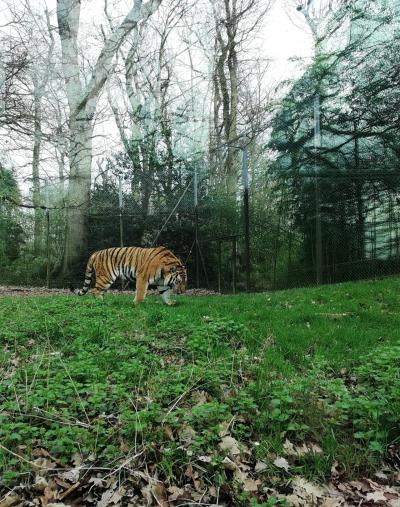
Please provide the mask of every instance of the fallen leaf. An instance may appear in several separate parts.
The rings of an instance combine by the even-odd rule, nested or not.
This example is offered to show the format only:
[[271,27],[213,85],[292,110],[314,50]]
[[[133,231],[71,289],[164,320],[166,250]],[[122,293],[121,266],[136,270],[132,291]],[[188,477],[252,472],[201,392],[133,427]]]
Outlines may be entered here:
[[345,504],[345,498],[343,497],[336,497],[338,498],[333,497],[329,497],[329,498],[324,499],[320,507],[337,507],[344,506]]
[[19,496],[12,493],[9,494],[8,494],[2,499],[0,499],[0,507],[11,507],[22,501],[22,498]]
[[238,468],[236,464],[229,458],[227,457],[226,456],[222,462],[222,463],[225,469],[229,470],[234,471]]
[[172,430],[170,426],[164,423],[162,427],[165,434],[169,440],[174,441],[173,431]]
[[204,404],[208,402],[209,400],[209,395],[204,391],[193,391],[191,396],[193,401],[195,402],[196,406],[199,406]]
[[366,499],[369,501],[386,501],[387,499],[383,493],[382,491],[373,491],[375,492],[370,492],[366,494]]
[[281,457],[277,457],[274,461],[273,464],[277,467],[286,471],[288,471],[290,467],[290,466],[288,462],[285,458]]
[[257,461],[256,465],[255,466],[255,472],[260,472],[264,471],[267,467],[267,464],[261,461]]
[[43,477],[39,475],[38,474],[35,478],[35,481],[33,485],[32,486],[34,490],[39,491],[44,491],[48,484],[48,481]]
[[168,507],[169,503],[167,497],[167,491],[163,483],[159,482],[155,482],[151,487],[151,491],[159,506],[164,507]]
[[196,434],[196,432],[191,426],[187,425],[183,425],[178,432],[178,436],[180,441],[186,446],[190,445],[193,439]]
[[177,500],[183,497],[184,497],[185,491],[181,488],[174,486],[170,486],[167,490],[169,494],[168,499],[170,502],[173,501]]
[[221,442],[218,446],[224,451],[228,451],[229,454],[233,456],[240,455],[239,442],[238,444],[237,440],[230,436],[226,436],[224,437],[223,437]]
[[384,472],[380,471],[381,472],[377,472],[373,475],[379,479],[386,481],[388,480],[388,477]]
[[284,451],[285,449],[285,454],[292,456],[303,456],[310,453],[317,454],[322,453],[321,447],[317,444],[313,442],[305,442],[297,447],[293,443],[286,439],[283,445]]
[[227,434],[232,421],[224,421],[219,424],[219,431],[218,433],[220,437],[224,437]]
[[205,463],[210,463],[212,461],[212,457],[210,456],[200,456],[199,455],[198,460]]
[[78,482],[80,474],[80,469],[78,466],[77,468],[73,468],[64,472],[60,473],[59,476],[63,479],[67,480],[73,483],[74,483]]
[[326,493],[322,488],[312,483],[307,481],[301,477],[296,477],[292,482],[294,489],[294,493],[304,498],[309,498],[313,499],[318,498],[323,498]]
[[97,507],[106,507],[113,504],[118,504],[123,497],[125,493],[125,488],[121,487],[116,490],[111,489],[104,491],[100,500],[97,504]]
[[251,492],[256,492],[258,489],[258,487],[261,483],[262,482],[258,480],[246,479],[243,482],[243,487],[244,491]]

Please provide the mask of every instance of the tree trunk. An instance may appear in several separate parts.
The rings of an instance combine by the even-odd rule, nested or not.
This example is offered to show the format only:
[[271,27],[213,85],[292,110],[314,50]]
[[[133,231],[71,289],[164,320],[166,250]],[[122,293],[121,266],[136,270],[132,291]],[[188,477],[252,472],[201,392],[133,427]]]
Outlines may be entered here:
[[68,274],[75,270],[77,266],[88,253],[87,248],[87,229],[89,206],[91,180],[92,146],[93,126],[91,122],[82,118],[70,126],[71,136],[69,155],[71,169],[70,173],[68,191],[66,201],[66,228],[65,247],[63,263],[63,273]]
[[102,49],[93,69],[89,82],[84,87],[80,77],[81,72],[78,55],[78,35],[81,1],[77,0],[57,0],[57,12],[58,26],[61,43],[63,71],[70,113],[69,127],[70,131],[70,179],[66,201],[67,207],[67,216],[63,272],[64,277],[69,277],[74,266],[80,263],[82,256],[87,256],[87,216],[89,208],[91,177],[93,119],[96,109],[97,99],[108,77],[114,70],[116,63],[114,57],[126,37],[138,24],[140,20],[147,19],[158,9],[162,0],[150,0],[142,6],[142,0],[135,0],[131,9],[119,26],[114,29],[105,41]]
[[[40,208],[41,203],[40,200],[40,177],[39,170],[41,141],[42,137],[41,126],[41,97],[34,93],[34,138],[32,162],[32,200],[34,207],[34,255],[37,256],[41,254],[42,240],[42,211]],[[35,92],[36,92],[36,83],[35,85]]]

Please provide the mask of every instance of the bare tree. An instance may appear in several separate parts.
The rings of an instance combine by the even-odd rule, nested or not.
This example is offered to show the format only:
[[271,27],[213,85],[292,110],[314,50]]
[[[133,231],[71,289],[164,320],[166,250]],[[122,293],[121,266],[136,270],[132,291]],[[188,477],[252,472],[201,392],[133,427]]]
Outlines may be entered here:
[[63,263],[63,273],[67,274],[74,263],[80,259],[85,250],[87,239],[87,230],[85,216],[88,210],[91,179],[92,145],[95,112],[98,98],[108,77],[113,71],[115,67],[115,56],[127,36],[141,22],[145,22],[158,8],[163,0],[150,0],[143,5],[142,0],[135,0],[133,6],[122,22],[111,33],[106,39],[102,49],[95,63],[88,83],[85,86],[80,78],[80,70],[78,52],[78,34],[81,4],[79,0],[57,0],[57,8],[58,28],[61,41],[63,70],[69,107],[69,129],[70,141],[69,150],[70,172],[67,200],[67,217],[65,247]]
[[[223,184],[228,195],[234,196],[237,190],[238,168],[237,147],[240,143],[238,127],[240,78],[241,66],[240,57],[241,53],[246,51],[245,44],[248,38],[252,36],[270,6],[269,2],[265,3],[258,0],[223,0],[216,2],[211,2],[213,11],[215,27],[214,36],[214,63],[212,76],[213,90],[213,115],[212,130],[210,134],[210,148],[211,160],[216,176],[216,181]],[[225,154],[222,162],[221,153]]]

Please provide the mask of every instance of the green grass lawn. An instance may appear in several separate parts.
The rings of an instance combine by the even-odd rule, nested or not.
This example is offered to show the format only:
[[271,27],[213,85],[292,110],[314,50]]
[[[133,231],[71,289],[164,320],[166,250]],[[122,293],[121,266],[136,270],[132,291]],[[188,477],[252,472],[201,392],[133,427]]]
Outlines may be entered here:
[[[115,468],[131,455],[138,455],[136,467],[150,467],[159,479],[169,484],[181,485],[189,480],[182,474],[189,464],[198,465],[200,477],[207,483],[221,486],[229,484],[238,504],[247,501],[235,474],[224,462],[225,455],[240,455],[223,444],[227,435],[236,444],[253,477],[272,484],[297,474],[322,483],[329,478],[333,464],[337,461],[347,479],[369,475],[380,468],[399,438],[400,404],[400,279],[390,278],[382,280],[260,294],[204,297],[178,297],[176,307],[164,307],[160,297],[148,297],[141,306],[133,307],[131,296],[106,295],[102,303],[89,296],[21,297],[0,297],[0,475],[5,486],[28,478],[39,449],[45,450],[64,467],[72,466],[77,453],[94,467]],[[277,457],[285,457],[290,467],[273,464]],[[307,449],[314,445],[315,452],[292,452],[304,444]],[[253,473],[256,461],[264,463]]]

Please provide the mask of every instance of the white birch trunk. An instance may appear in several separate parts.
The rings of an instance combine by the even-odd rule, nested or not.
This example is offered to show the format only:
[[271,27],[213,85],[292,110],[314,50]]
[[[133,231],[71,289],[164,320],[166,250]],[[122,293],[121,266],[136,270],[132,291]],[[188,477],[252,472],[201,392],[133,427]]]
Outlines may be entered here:
[[104,43],[103,48],[96,62],[90,79],[87,86],[83,87],[79,74],[77,38],[79,26],[80,8],[80,0],[57,0],[57,12],[59,32],[61,40],[63,70],[70,112],[70,148],[69,152],[70,166],[70,178],[66,203],[68,208],[66,229],[65,248],[63,263],[63,274],[68,275],[72,268],[87,254],[87,221],[91,180],[93,120],[98,97],[108,77],[114,70],[115,64],[114,57],[127,35],[137,26],[138,22],[151,16],[158,8],[162,0],[150,0],[142,6],[142,0],[135,0],[132,8],[125,18]]

